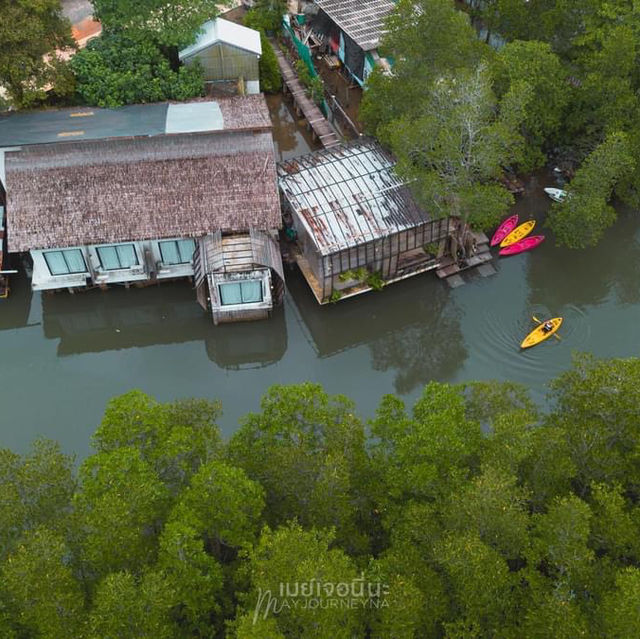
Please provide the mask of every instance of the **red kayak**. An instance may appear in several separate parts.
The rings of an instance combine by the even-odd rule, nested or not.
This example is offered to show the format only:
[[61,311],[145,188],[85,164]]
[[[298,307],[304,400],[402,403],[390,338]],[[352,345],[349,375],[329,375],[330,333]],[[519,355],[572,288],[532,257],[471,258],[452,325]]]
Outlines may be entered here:
[[508,235],[515,229],[518,223],[518,215],[516,214],[506,219],[498,228],[494,234],[489,245],[494,246],[498,244]]
[[503,256],[514,255],[534,248],[544,241],[545,236],[541,235],[536,236],[529,236],[519,241],[500,250],[498,254]]

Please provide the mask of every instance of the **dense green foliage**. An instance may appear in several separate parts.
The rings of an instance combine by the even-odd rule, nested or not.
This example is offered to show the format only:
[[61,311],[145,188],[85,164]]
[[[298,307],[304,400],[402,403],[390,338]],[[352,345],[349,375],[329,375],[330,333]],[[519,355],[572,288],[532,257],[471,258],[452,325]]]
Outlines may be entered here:
[[322,104],[324,97],[324,84],[322,78],[318,75],[313,75],[306,63],[300,59],[296,61],[295,67],[297,74],[300,80],[305,87],[308,95],[318,105]]
[[78,52],[72,59],[70,64],[77,81],[77,91],[82,100],[87,104],[105,107],[115,107],[129,104],[170,100],[184,100],[191,97],[202,95],[204,86],[201,67],[194,65],[180,67],[177,72],[171,69],[169,61],[152,41],[136,40],[111,33],[90,41],[85,49]]
[[247,27],[266,33],[272,34],[279,31],[283,15],[287,14],[287,4],[286,0],[257,0],[244,17],[243,22]]
[[402,116],[386,127],[385,134],[398,158],[397,170],[404,177],[412,182],[417,196],[429,209],[442,215],[453,214],[479,228],[489,228],[496,225],[500,217],[513,201],[511,195],[495,181],[501,175],[501,165],[514,156],[522,145],[522,139],[513,126],[513,120],[518,121],[520,116],[509,108],[500,109],[496,116],[497,102],[492,92],[486,68],[480,67],[476,71],[441,76],[428,97],[424,99],[424,112],[416,116]]
[[5,87],[10,103],[17,108],[32,106],[44,100],[48,89],[53,85],[58,96],[64,96],[73,92],[73,79],[65,64],[59,55],[59,51],[70,50],[75,46],[71,34],[71,25],[61,12],[60,0],[0,0],[0,87]]
[[[481,215],[469,217],[476,226],[484,226],[507,209],[508,197],[498,198],[495,185],[491,199],[481,197],[489,184],[495,184],[502,166],[511,166],[525,173],[551,160],[574,168],[584,164],[586,169],[569,185],[574,197],[554,210],[551,221],[558,242],[574,248],[593,245],[615,218],[615,211],[606,203],[613,195],[636,207],[640,206],[640,76],[637,72],[640,47],[640,16],[634,3],[623,0],[558,1],[484,0],[461,11],[449,0],[399,0],[381,50],[394,61],[392,74],[372,73],[360,112],[369,130],[403,157],[402,169],[413,181],[417,194],[435,214],[458,213],[467,199]],[[458,175],[452,176],[451,167],[458,167],[470,147],[462,122],[476,122],[479,111],[495,115],[485,119],[485,125],[500,128],[504,141],[520,136],[523,143],[515,146],[496,138],[491,172],[476,171],[477,155],[463,168],[471,170],[473,181],[464,180],[458,189]],[[478,67],[488,68],[487,81],[493,91],[486,91],[483,100],[459,102],[460,118],[442,117],[432,107],[444,81],[462,88]],[[469,14],[487,29],[486,42],[495,34],[506,43],[496,50],[478,39],[469,21]],[[437,142],[431,136],[425,139],[424,121],[441,124]],[[411,155],[405,150],[410,130],[415,136]],[[605,162],[598,177],[596,160]],[[401,126],[405,135],[389,134]],[[432,197],[439,188],[440,199]]]
[[549,224],[560,241],[570,247],[579,248],[596,245],[605,229],[615,222],[616,216],[614,209],[608,204],[617,182],[633,172],[636,160],[632,154],[628,137],[625,133],[617,132],[609,135],[586,159],[567,188],[569,197],[562,202],[554,204],[550,215]]
[[179,48],[191,44],[195,41],[198,30],[204,22],[217,16],[220,8],[229,3],[225,0],[189,0],[188,4],[181,0],[120,0],[92,0],[95,16],[108,31],[126,32],[128,37],[148,39],[165,46]]
[[279,30],[282,17],[287,11],[286,2],[282,0],[259,0],[245,15],[243,21],[244,25],[260,32],[262,54],[259,61],[260,87],[264,93],[278,93],[282,86],[282,79],[276,55],[266,33],[273,33]]
[[72,461],[53,443],[38,440],[26,456],[0,450],[0,636],[20,639],[72,637],[80,639],[223,637],[249,639],[316,637],[426,638],[635,637],[639,626],[640,564],[640,359],[599,361],[583,355],[551,385],[550,411],[539,414],[523,388],[509,383],[429,384],[410,413],[396,396],[385,396],[367,429],[347,397],[326,395],[318,385],[274,386],[263,399],[260,412],[248,415],[227,444],[222,441],[215,422],[221,411],[217,403],[193,400],[160,404],[137,390],[111,400],[93,440],[95,451],[75,473]]
[[458,215],[478,228],[489,228],[502,216],[512,202],[510,194],[497,183],[503,166],[516,162],[522,153],[523,141],[519,131],[523,118],[523,96],[507,91],[500,102],[492,89],[490,72],[486,63],[480,63],[484,45],[479,41],[466,16],[446,0],[401,0],[390,20],[384,51],[395,61],[392,74],[384,74],[379,70],[373,73],[363,100],[361,115],[370,131],[391,147],[400,160],[398,170],[411,183],[420,202],[434,215]]
[[278,93],[282,87],[282,79],[276,55],[270,42],[262,31],[260,33],[262,53],[259,63],[260,90],[266,93]]

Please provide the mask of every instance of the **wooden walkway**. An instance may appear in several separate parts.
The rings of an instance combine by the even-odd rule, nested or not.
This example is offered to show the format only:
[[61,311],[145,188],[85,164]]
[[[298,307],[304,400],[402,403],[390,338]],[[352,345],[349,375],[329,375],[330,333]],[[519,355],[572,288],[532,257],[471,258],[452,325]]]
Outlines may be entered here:
[[478,272],[484,277],[496,272],[494,268],[487,268],[483,269],[483,265],[488,267],[493,257],[490,251],[489,241],[484,233],[472,232],[477,242],[477,253],[469,257],[461,264],[456,261],[453,257],[449,256],[442,258],[436,271],[436,275],[441,279],[446,278],[450,286],[454,288],[464,283],[459,273],[468,269],[478,267]]
[[340,144],[339,138],[316,104],[308,96],[296,73],[276,43],[271,41],[277,58],[283,81],[283,90],[290,93],[293,98],[296,111],[302,114],[307,121],[315,137],[320,141],[324,148],[329,148]]

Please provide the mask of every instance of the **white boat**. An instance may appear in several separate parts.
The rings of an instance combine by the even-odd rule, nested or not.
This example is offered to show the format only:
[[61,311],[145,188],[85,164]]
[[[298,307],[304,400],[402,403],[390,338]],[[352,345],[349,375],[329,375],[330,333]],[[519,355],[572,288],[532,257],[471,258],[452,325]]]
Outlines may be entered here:
[[544,188],[544,192],[555,202],[561,202],[565,200],[568,195],[567,191],[556,188],[548,187]]

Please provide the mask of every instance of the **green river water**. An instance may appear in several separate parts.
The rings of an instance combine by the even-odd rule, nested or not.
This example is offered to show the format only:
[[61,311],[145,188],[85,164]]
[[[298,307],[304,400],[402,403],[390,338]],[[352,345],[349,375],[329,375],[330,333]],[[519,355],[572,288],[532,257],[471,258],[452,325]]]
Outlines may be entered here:
[[[618,221],[597,248],[579,252],[559,249],[549,240],[530,253],[493,261],[498,273],[490,277],[467,276],[467,285],[451,290],[431,272],[335,305],[319,308],[298,272],[288,272],[286,304],[268,321],[215,327],[201,311],[187,282],[142,289],[118,288],[73,295],[32,293],[24,276],[13,279],[11,297],[0,305],[0,385],[2,401],[2,446],[24,452],[33,438],[42,435],[59,440],[65,451],[84,457],[90,450],[90,439],[109,397],[137,387],[163,400],[191,396],[221,399],[225,411],[220,424],[225,435],[233,432],[243,414],[258,408],[261,395],[274,383],[319,382],[331,393],[345,393],[355,400],[362,415],[371,416],[381,395],[394,391],[411,403],[429,380],[456,382],[474,379],[513,380],[529,386],[535,399],[543,402],[547,381],[570,366],[572,351],[589,351],[604,357],[637,356],[640,319],[640,215],[620,208]],[[279,157],[288,157],[307,151],[310,141],[276,97],[270,100]],[[533,327],[530,315],[563,316],[562,341],[552,340],[522,353],[517,344]],[[533,215],[542,222],[550,203],[541,190],[552,178],[533,176],[514,208],[523,217]]]

